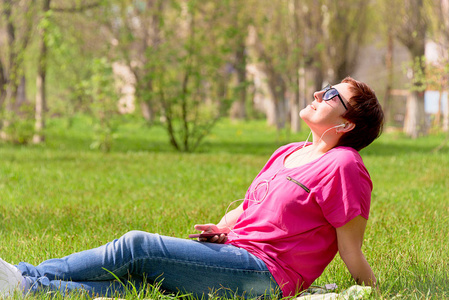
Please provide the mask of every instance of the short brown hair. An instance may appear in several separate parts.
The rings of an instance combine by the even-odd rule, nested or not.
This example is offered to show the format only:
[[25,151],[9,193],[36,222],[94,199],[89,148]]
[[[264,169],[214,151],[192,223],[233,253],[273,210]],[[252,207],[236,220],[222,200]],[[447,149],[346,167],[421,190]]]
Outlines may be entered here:
[[345,119],[355,124],[355,128],[343,135],[336,146],[346,146],[351,147],[358,151],[372,143],[375,139],[379,137],[382,131],[384,122],[384,114],[381,106],[373,90],[365,84],[350,77],[347,77],[341,82],[350,84],[350,88],[349,88],[353,95],[349,100],[349,106],[347,111],[341,116]]

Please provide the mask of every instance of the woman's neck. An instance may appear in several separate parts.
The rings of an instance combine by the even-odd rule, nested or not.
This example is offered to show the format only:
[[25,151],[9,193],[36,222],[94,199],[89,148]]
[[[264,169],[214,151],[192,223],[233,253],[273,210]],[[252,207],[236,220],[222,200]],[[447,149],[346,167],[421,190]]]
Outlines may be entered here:
[[306,144],[293,152],[288,156],[286,158],[283,165],[287,168],[295,168],[309,163],[323,156],[323,155],[332,148],[326,149],[328,148],[321,144],[320,145],[311,143],[313,144],[306,145]]
[[341,134],[331,134],[327,131],[323,132],[325,133],[318,134],[312,131],[311,133],[313,138],[312,144],[307,144],[307,140],[304,145],[292,153],[287,157],[284,163],[284,167],[291,168],[298,167],[308,163],[320,157],[330,150],[334,148],[338,143]]
[[337,146],[339,139],[341,135],[339,134],[332,134],[324,132],[326,133],[319,136],[315,134],[313,134],[313,139],[312,143],[313,144],[308,147],[312,146],[313,147],[313,151],[317,154],[321,154],[321,155],[327,152]]

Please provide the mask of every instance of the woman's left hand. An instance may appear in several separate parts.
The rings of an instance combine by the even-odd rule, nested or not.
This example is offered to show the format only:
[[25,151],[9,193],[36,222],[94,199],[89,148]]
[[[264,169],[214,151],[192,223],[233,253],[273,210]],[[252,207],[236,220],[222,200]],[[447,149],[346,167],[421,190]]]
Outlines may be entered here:
[[198,238],[198,240],[203,242],[220,243],[224,243],[227,241],[227,237],[224,231],[225,230],[220,229],[217,225],[213,224],[209,223],[211,224],[197,224],[193,227],[197,230],[202,231],[202,233],[212,234],[216,234],[210,237],[202,237]]

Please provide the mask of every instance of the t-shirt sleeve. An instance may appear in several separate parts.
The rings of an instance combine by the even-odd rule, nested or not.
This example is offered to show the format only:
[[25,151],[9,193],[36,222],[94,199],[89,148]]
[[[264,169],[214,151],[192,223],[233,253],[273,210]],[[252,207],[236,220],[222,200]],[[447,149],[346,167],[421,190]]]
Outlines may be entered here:
[[369,174],[361,160],[351,155],[340,153],[328,167],[327,174],[323,179],[317,191],[317,201],[321,208],[324,216],[331,225],[336,228],[341,227],[354,218],[359,215],[368,220],[371,199],[372,183]]

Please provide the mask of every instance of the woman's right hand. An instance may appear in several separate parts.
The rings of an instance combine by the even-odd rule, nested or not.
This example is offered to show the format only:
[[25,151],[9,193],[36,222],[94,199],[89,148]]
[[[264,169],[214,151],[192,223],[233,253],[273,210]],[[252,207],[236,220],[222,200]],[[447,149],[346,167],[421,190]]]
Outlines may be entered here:
[[217,225],[213,224],[209,223],[211,224],[198,224],[194,225],[194,229],[201,231],[201,233],[217,233],[214,236],[205,238],[204,237],[200,238],[197,239],[200,241],[205,242],[218,243],[222,244],[226,242],[227,241],[227,237],[224,231],[225,230],[220,229]]

